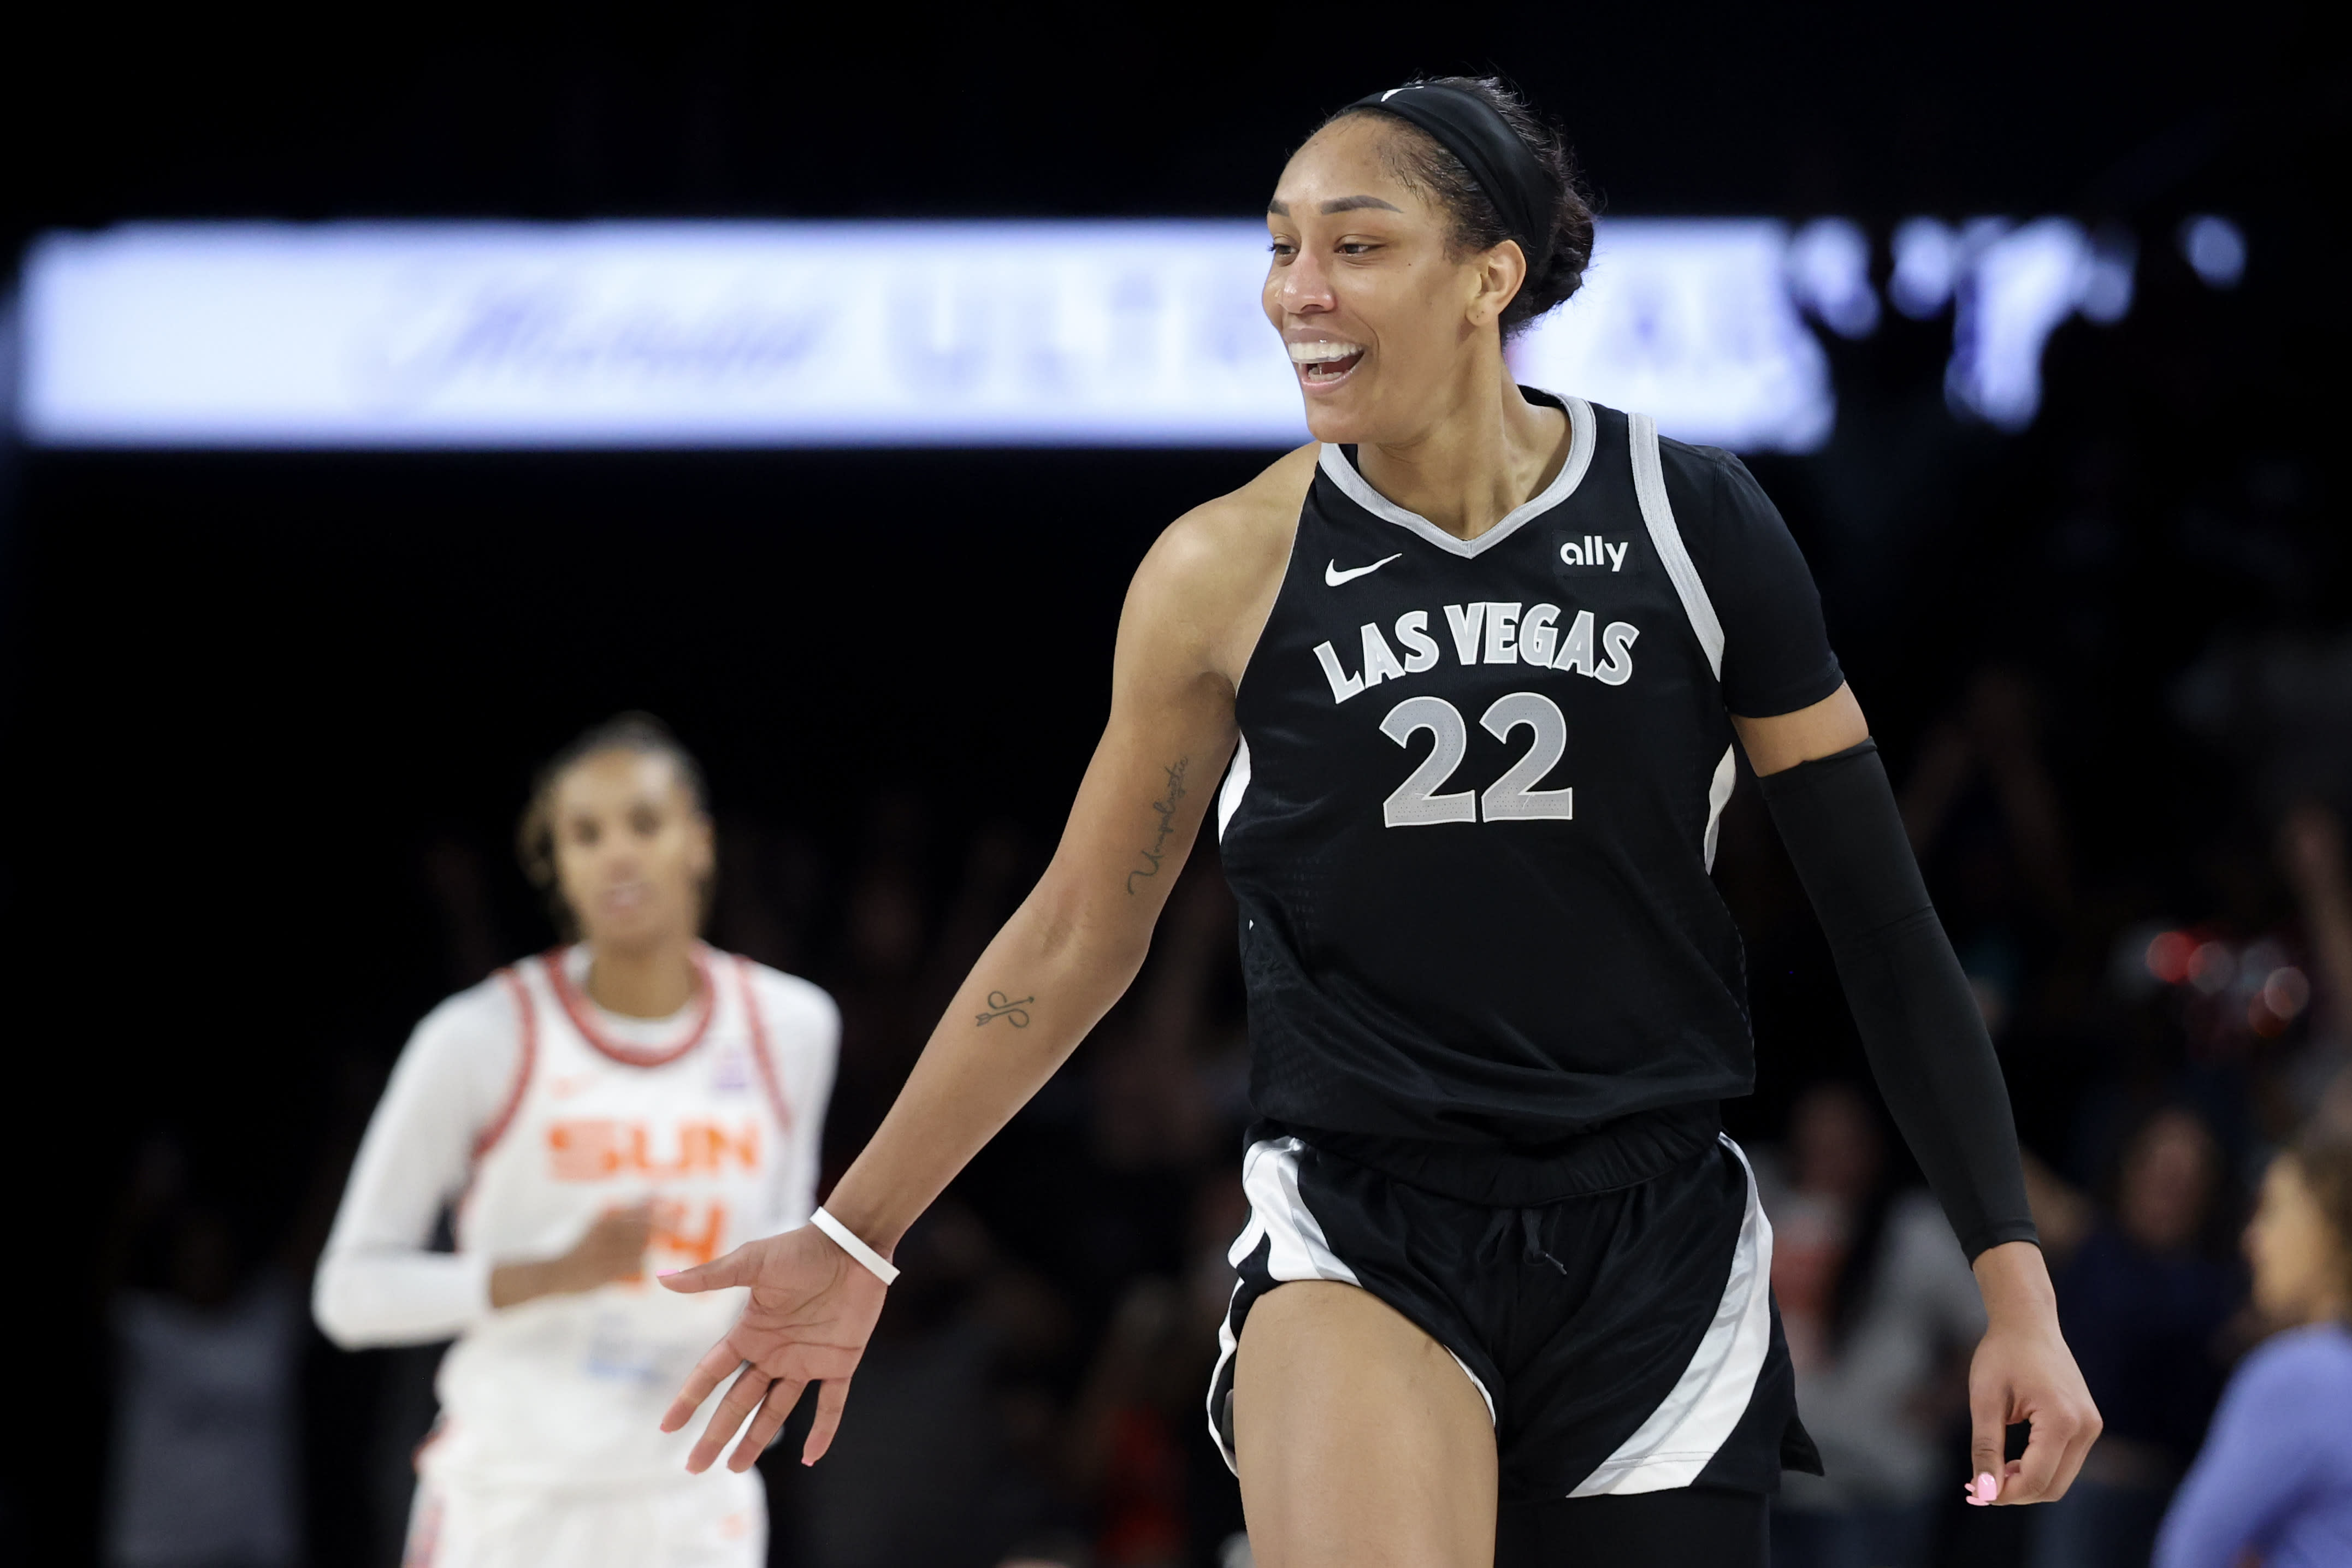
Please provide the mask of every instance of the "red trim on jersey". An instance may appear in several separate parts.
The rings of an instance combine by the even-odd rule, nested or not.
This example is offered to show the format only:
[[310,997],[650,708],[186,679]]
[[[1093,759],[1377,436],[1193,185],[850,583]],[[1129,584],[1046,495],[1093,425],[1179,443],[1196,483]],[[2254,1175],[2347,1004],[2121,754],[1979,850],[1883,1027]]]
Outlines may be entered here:
[[793,1125],[793,1113],[775,1071],[761,1015],[755,1000],[751,961],[734,955],[735,969],[746,1018],[751,1051],[761,1079],[783,1130],[789,1133]]
[[605,1037],[595,1025],[593,1007],[572,988],[562,962],[570,948],[555,948],[541,957],[554,995],[571,1022],[594,1050],[625,1065],[646,1068],[663,1066],[681,1057],[701,1041],[715,1015],[715,989],[705,949],[698,945],[693,957],[700,985],[698,990],[699,1013],[682,1038],[673,1045],[648,1048],[635,1047]]
[[432,1568],[436,1554],[446,1501],[436,1490],[425,1499],[415,1523],[414,1531],[404,1547],[403,1568]]
[[425,1456],[446,1434],[448,1424],[446,1416],[439,1418],[411,1454],[412,1471],[417,1476],[418,1500],[404,1547],[401,1568],[431,1568],[437,1554],[446,1502],[438,1486],[424,1473]]
[[411,1458],[412,1472],[422,1478],[424,1474],[424,1467],[426,1454],[446,1437],[449,1424],[446,1416],[439,1416],[425,1437],[413,1448]]
[[497,976],[511,993],[516,1006],[519,1040],[518,1064],[512,1084],[500,1112],[478,1137],[471,1154],[476,1165],[500,1141],[521,1107],[535,1065],[537,1040],[536,1013],[525,982],[512,967],[499,970]]

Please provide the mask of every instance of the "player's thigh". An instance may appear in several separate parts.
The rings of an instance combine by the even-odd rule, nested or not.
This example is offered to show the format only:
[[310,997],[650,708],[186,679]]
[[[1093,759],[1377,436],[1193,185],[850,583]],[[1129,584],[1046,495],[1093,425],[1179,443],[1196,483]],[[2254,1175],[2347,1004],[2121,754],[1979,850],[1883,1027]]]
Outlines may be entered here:
[[1496,1568],[1766,1568],[1769,1562],[1769,1500],[1761,1495],[1720,1489],[1692,1487],[1620,1496],[1604,1496],[1504,1504],[1498,1521]]
[[1478,1389],[1444,1348],[1403,1316],[1355,1285],[1310,1281],[1283,1284],[1255,1302],[1246,1320],[1237,1348],[1233,1417],[1242,1492],[1255,1560],[1265,1568],[1486,1568],[1493,1563],[1496,1458],[1492,1420]]

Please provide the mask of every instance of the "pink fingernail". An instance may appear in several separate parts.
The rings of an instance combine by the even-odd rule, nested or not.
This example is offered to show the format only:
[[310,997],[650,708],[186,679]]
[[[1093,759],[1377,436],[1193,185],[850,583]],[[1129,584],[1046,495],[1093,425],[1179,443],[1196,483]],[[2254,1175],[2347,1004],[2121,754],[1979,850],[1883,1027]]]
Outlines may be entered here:
[[673,1268],[671,1269],[658,1270],[655,1272],[657,1278],[665,1279],[684,1271],[680,1269]]
[[1979,1473],[1975,1481],[1975,1500],[1979,1505],[1988,1505],[1997,1500],[2000,1488],[1998,1479],[1990,1473]]

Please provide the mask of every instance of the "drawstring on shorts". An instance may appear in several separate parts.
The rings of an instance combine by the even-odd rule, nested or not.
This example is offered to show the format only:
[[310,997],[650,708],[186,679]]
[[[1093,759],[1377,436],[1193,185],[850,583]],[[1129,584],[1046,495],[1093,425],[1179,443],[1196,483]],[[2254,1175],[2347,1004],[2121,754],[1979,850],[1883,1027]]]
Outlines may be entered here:
[[1523,1207],[1519,1211],[1523,1246],[1523,1261],[1539,1261],[1549,1265],[1565,1278],[1569,1271],[1563,1263],[1546,1250],[1541,1242],[1539,1228],[1542,1209]]

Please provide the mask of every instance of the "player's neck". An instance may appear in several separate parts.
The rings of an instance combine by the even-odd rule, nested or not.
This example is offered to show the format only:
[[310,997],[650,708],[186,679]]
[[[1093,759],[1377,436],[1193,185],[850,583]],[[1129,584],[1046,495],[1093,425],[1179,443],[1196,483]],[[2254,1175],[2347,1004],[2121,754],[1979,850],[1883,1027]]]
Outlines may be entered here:
[[1501,362],[1472,366],[1424,431],[1405,441],[1362,444],[1358,450],[1359,465],[1366,480],[1384,497],[1460,538],[1475,539],[1534,496],[1557,475],[1568,451],[1570,432],[1558,410],[1528,402]]
[[668,1017],[692,1002],[700,982],[691,936],[639,947],[589,945],[590,963],[584,990],[591,1000],[606,1011],[625,1017],[654,1019]]

